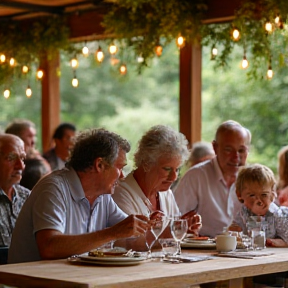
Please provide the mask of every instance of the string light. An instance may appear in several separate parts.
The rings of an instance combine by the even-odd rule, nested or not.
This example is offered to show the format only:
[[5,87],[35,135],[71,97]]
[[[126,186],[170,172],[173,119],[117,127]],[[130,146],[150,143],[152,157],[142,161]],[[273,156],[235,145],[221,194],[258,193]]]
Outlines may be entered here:
[[79,63],[76,57],[75,57],[71,59],[70,62],[71,67],[74,69],[78,68],[79,64]]
[[116,54],[118,49],[117,50],[117,46],[113,43],[111,43],[111,45],[109,47],[109,52],[111,55],[115,55]]
[[176,40],[176,43],[179,49],[183,48],[185,45],[185,41],[184,37],[180,35]]
[[82,53],[84,57],[88,57],[89,55],[89,48],[87,46],[87,42],[85,41],[84,47],[82,49]]
[[243,69],[247,69],[249,65],[249,63],[246,57],[245,52],[241,63],[241,68]]
[[25,65],[23,66],[22,67],[22,72],[23,74],[27,74],[29,70],[29,67]]
[[5,89],[3,94],[6,99],[8,99],[10,97],[10,93],[11,93],[9,89],[7,88]]
[[142,55],[139,55],[137,58],[137,62],[139,63],[143,63],[144,61],[144,57],[143,59]]
[[74,76],[72,80],[72,85],[75,89],[76,88],[79,86],[79,82],[76,76],[76,72],[74,69]]
[[163,51],[163,47],[159,44],[155,47],[155,52],[158,57],[160,57],[161,56]]
[[100,46],[99,47],[95,53],[95,57],[96,59],[99,63],[103,62],[104,58],[104,54]]
[[214,60],[218,54],[218,49],[213,45],[212,49],[211,50],[211,60]]
[[3,53],[2,55],[1,53],[0,58],[1,63],[4,63],[6,61],[6,57]]
[[44,75],[44,71],[41,69],[39,67],[36,73],[36,77],[39,81],[40,80],[42,79]]
[[273,69],[272,71],[271,58],[270,56],[269,63],[267,73],[267,77],[269,80],[273,78],[274,74]]
[[11,57],[9,63],[11,67],[12,67],[16,66],[16,62],[15,58],[12,57],[12,59]]
[[235,41],[239,41],[240,39],[240,35],[241,37],[240,32],[238,28],[233,28],[232,33],[232,39]]
[[26,94],[27,98],[30,98],[32,95],[32,90],[29,84],[28,85],[26,89]]
[[119,69],[121,75],[125,75],[127,72],[127,66],[125,64],[121,64],[120,68]]
[[269,34],[273,32],[273,27],[271,22],[266,22],[265,25],[265,29]]

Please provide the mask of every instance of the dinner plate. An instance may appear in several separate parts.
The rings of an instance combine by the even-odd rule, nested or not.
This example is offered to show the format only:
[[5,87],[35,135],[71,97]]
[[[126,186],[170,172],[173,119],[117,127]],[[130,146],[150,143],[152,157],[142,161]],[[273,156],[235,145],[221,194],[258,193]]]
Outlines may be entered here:
[[183,242],[185,241],[181,242],[181,247],[186,248],[207,248],[212,249],[216,248],[216,243],[210,242],[212,241],[208,242],[207,242],[202,244],[197,242],[198,243],[194,242],[192,243],[190,242]]
[[69,257],[67,260],[72,263],[86,263],[95,265],[116,266],[127,266],[140,264],[142,261],[146,260],[146,257],[98,257],[90,256],[87,254],[83,254],[76,257]]
[[213,240],[208,240],[210,239],[206,240],[195,240],[190,238],[186,238],[182,240],[184,241],[183,242],[191,243],[200,244],[208,244],[213,243]]

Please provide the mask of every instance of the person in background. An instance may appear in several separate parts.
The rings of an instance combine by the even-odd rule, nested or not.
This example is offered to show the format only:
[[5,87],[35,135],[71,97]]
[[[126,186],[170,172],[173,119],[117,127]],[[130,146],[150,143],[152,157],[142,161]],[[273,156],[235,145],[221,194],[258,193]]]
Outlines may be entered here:
[[66,161],[67,161],[70,154],[70,151],[73,145],[73,140],[75,136],[76,129],[75,125],[68,123],[61,123],[56,129],[53,135],[53,139],[55,143],[55,146],[47,152],[43,154],[43,157],[48,161],[50,165],[52,170],[56,170],[64,168]]
[[35,152],[36,132],[36,128],[34,123],[29,120],[25,119],[15,119],[9,124],[5,130],[5,133],[15,135],[19,137],[24,141],[25,147],[26,157],[29,158],[30,154],[34,154]]
[[[215,155],[212,144],[208,142],[195,142],[192,147],[192,149],[189,158],[186,163],[184,167],[184,171],[202,162],[212,159]],[[180,175],[179,175],[176,181],[172,184],[171,188],[174,192],[178,184],[180,179]]]
[[[179,209],[176,203],[172,192],[170,188],[172,184],[177,178],[178,173],[181,166],[188,157],[189,153],[187,146],[188,142],[184,135],[167,126],[161,125],[157,125],[152,127],[143,135],[138,144],[138,148],[134,155],[134,163],[136,168],[124,179],[121,180],[115,190],[113,198],[116,203],[122,210],[128,214],[137,214],[146,215],[147,217],[157,211],[162,211],[164,215],[171,217],[176,216],[181,216]],[[201,217],[193,211],[190,211],[181,217],[187,218],[190,229],[190,233],[198,234],[198,231],[201,226]]]
[[288,146],[283,146],[278,153],[278,172],[279,178],[277,188],[277,192],[278,196],[277,199],[277,203],[281,206],[288,206]]
[[71,156],[64,169],[55,171],[42,178],[33,189],[18,218],[13,234],[8,256],[8,263],[25,262],[49,259],[59,259],[93,250],[110,241],[127,237],[138,236],[144,234],[149,225],[146,217],[139,215],[132,215],[128,216],[116,205],[111,196],[120,178],[124,178],[122,171],[127,162],[126,155],[130,150],[130,144],[120,136],[104,129],[92,129],[80,133],[71,152]]
[[25,159],[24,164],[25,162],[25,168],[22,174],[22,178],[20,182],[20,185],[27,188],[27,189],[31,190],[40,179],[51,172],[51,167],[47,163],[47,162],[37,158],[32,158],[28,159]]
[[196,142],[192,145],[192,149],[190,155],[190,156],[187,162],[189,167],[192,167],[202,162],[212,159],[215,155],[212,144],[208,142]]
[[16,220],[24,203],[30,194],[31,191],[19,185],[25,165],[24,161],[26,154],[24,148],[24,142],[18,137],[14,135],[4,134],[0,134],[0,220],[0,246],[10,246],[11,239]]
[[249,150],[251,135],[248,129],[242,126],[237,121],[229,120],[222,123],[218,128],[216,132],[215,139],[212,143],[216,156],[210,160],[199,164],[189,169],[181,179],[174,193],[175,198],[180,210],[183,214],[191,210],[195,210],[202,216],[202,227],[199,234],[214,237],[218,234],[222,233],[224,227],[229,227],[232,222],[234,216],[239,210],[241,206],[237,198],[235,191],[235,182],[239,167],[245,165]]

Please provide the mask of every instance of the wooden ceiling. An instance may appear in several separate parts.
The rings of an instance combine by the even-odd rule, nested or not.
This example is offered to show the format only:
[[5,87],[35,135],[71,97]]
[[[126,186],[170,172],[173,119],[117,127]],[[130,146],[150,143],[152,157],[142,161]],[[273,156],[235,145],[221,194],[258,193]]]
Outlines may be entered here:
[[[71,33],[70,38],[75,41],[92,40],[98,39],[103,37],[103,29],[101,25],[102,16],[113,2],[114,1],[109,0],[32,0],[0,0],[0,21],[23,21],[43,16],[64,15],[68,16],[68,21]],[[208,8],[204,23],[212,23],[232,21],[235,9],[239,7],[241,0],[207,0]]]

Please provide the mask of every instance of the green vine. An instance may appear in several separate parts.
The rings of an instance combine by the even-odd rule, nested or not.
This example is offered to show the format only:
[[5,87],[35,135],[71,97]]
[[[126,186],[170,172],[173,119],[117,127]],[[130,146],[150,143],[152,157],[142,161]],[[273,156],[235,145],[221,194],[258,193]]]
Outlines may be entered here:
[[[25,23],[25,25],[21,22],[5,22],[0,24],[0,53],[6,55],[6,61],[0,64],[0,84],[6,83],[10,83],[11,79],[25,77],[21,71],[23,65],[28,66],[31,71],[32,66],[38,67],[41,59],[44,55],[50,59],[54,56],[54,54],[60,50],[64,51],[71,54],[75,49],[69,40],[69,36],[70,32],[66,24],[66,19],[62,17],[48,17],[29,23]],[[11,68],[9,61],[13,57],[16,61],[16,66]]]
[[[214,46],[219,48],[219,54],[215,59],[216,67],[224,67],[228,65],[229,61],[229,57],[233,49],[234,45],[241,45],[249,60],[252,68],[249,71],[250,76],[255,77],[263,76],[268,66],[270,60],[275,68],[285,64],[287,56],[287,33],[285,29],[285,23],[288,13],[288,0],[243,0],[241,7],[235,13],[235,18],[232,23],[205,25],[203,21],[208,8],[205,0],[185,0],[181,1],[175,0],[136,0],[119,0],[113,6],[108,14],[104,16],[103,26],[105,27],[105,33],[112,34],[117,38],[125,38],[125,45],[133,48],[135,56],[140,55],[144,58],[144,62],[139,65],[148,65],[149,60],[155,56],[154,48],[160,42],[163,47],[177,38],[180,34],[185,38],[187,42],[193,43],[197,42],[212,47]],[[237,27],[240,31],[241,37],[237,43],[231,38],[231,31],[233,27]],[[264,28],[266,22],[270,21],[275,29],[271,35],[266,32]],[[278,14],[281,20],[279,25],[274,24],[275,18]]]

